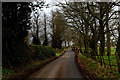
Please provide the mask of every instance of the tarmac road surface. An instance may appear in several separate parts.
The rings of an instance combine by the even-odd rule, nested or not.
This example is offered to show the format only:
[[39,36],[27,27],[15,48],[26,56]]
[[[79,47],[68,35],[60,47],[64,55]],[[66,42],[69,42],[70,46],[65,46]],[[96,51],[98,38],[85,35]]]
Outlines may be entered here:
[[82,78],[82,76],[80,72],[79,71],[74,58],[75,58],[75,54],[69,47],[64,55],[63,55],[59,58],[49,63],[36,72],[29,76],[29,78]]

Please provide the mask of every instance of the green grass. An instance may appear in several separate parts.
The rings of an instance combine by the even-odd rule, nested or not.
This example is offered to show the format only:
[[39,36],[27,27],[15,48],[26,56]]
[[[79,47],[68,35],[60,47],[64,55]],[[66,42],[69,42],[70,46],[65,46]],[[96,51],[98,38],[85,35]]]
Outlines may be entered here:
[[115,50],[115,48],[113,47],[111,47],[111,50]]
[[56,53],[56,55],[57,57],[61,55],[63,53]]
[[[114,68],[116,71],[118,67],[117,68],[116,57],[114,56],[110,56],[110,60],[112,68]],[[108,56],[103,56],[105,61],[105,64],[108,65],[109,65],[109,61]]]
[[[111,55],[115,55],[115,53],[116,49],[112,47],[111,50]],[[105,48],[105,57],[107,54],[107,48]],[[82,51],[86,50],[84,49],[86,48],[82,48]],[[98,49],[98,56],[99,54],[99,47]]]
[[[110,60],[110,64],[109,63],[109,59],[108,56],[103,56],[106,66],[109,67],[109,66],[111,64],[112,69],[116,70],[117,71],[118,66],[117,68],[116,56],[112,56],[114,55],[110,56]],[[97,56],[95,57],[97,58]],[[98,60],[99,59],[97,59],[97,60]]]
[[[115,50],[117,50],[113,47],[111,47],[111,54],[110,58],[111,62],[110,60],[112,67],[117,68],[116,58],[115,55]],[[105,56],[103,56],[105,60],[105,62],[108,66],[109,64],[109,60],[108,59],[107,52],[105,52]],[[99,48],[98,50],[98,55],[99,53]],[[84,48],[81,49],[84,51]],[[104,49],[107,50],[107,48]],[[97,57],[96,56],[96,58],[97,58]]]
[[14,71],[9,69],[3,68],[2,71],[2,77],[7,78],[8,78],[14,74]]
[[13,77],[17,77],[25,73],[30,70],[32,70],[41,65],[42,64],[43,64],[55,58],[56,57],[60,56],[62,53],[63,52],[60,53],[56,53],[56,56],[53,56],[49,58],[47,58],[44,60],[34,60],[36,61],[32,60],[28,63],[22,67],[18,68],[16,66],[17,71],[14,71],[14,69],[12,70],[13,69],[9,69],[3,68],[2,70],[2,74],[3,76],[1,77],[6,78],[11,78],[11,75]]
[[[97,64],[98,62],[97,63],[95,62],[91,59],[85,56],[83,56],[80,52],[79,54],[80,58],[85,65],[88,70],[89,71],[93,73],[95,72],[99,72],[98,77],[102,78],[100,77],[105,78],[116,78],[120,77],[120,74],[118,72],[118,66],[117,65],[115,53],[116,49],[113,47],[111,47],[111,51],[110,60],[110,64],[109,64],[109,59],[107,55],[107,48],[105,48],[105,55],[103,57],[105,62],[106,68],[104,65],[100,67],[100,62],[99,65]],[[82,51],[84,51],[84,48],[82,48]],[[99,53],[99,47],[98,49],[98,55]],[[111,64],[111,68],[110,70],[110,65]],[[96,58],[98,58],[97,55]]]
[[[42,64],[43,64],[55,58],[56,57],[49,57],[51,58],[47,58],[44,60],[34,60],[36,61],[32,60],[30,61],[32,62],[26,63],[27,64],[20,67],[14,67],[14,69],[9,69],[3,68],[2,71],[2,78],[4,79],[9,78],[13,78],[22,77],[20,76],[26,74],[26,72],[33,70]],[[15,69],[17,70],[14,70]]]
[[96,67],[98,66],[97,62],[92,60],[92,59],[84,56],[80,53],[79,52],[79,56],[83,63],[84,65],[85,63],[85,65],[88,70],[89,71],[93,73],[96,71]]
[[[115,55],[115,52],[116,50],[113,46],[111,49],[111,55]],[[105,48],[106,52],[105,51],[105,55],[107,55],[107,48]]]
[[[117,70],[118,67],[117,66],[116,60],[115,51],[116,49],[113,47],[112,46],[111,51],[110,60],[112,68],[115,70]],[[105,64],[109,66],[109,60],[107,55],[107,51],[105,54],[105,56],[103,56],[104,60],[105,60]],[[107,49],[106,48],[106,50],[107,50]]]
[[83,53],[85,49],[85,48],[81,48],[82,50]]
[[112,78],[116,78],[116,80],[118,80],[118,79],[120,76],[120,75],[117,70],[118,66],[117,68],[116,60],[116,57],[114,56],[110,56],[111,63],[112,67],[112,69],[108,68],[109,66],[108,56],[104,56],[105,64],[106,62],[106,67],[99,65],[101,64],[93,60],[92,59],[85,56],[80,53],[79,52],[79,56],[83,63],[86,67],[88,71],[94,74],[94,73],[98,73],[97,76],[99,78],[110,78],[108,79]]

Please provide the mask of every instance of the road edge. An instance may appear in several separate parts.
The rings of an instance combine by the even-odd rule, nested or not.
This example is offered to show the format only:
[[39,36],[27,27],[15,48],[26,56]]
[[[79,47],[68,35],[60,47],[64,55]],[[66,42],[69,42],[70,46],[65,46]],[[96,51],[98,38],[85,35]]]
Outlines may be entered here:
[[[93,75],[90,74],[90,73],[86,68],[84,64],[83,64],[81,59],[80,61],[79,55],[76,54],[75,56],[75,60],[78,68],[80,72],[84,79],[85,80],[96,80],[96,77],[95,79]],[[90,77],[92,76],[92,78]]]
[[65,54],[65,52],[61,54],[61,55],[54,58],[44,63],[39,65],[35,68],[32,70],[28,71],[24,74],[21,76],[20,76],[19,80],[25,80],[31,75],[43,67],[49,63],[50,63],[55,60],[59,58],[63,55]]

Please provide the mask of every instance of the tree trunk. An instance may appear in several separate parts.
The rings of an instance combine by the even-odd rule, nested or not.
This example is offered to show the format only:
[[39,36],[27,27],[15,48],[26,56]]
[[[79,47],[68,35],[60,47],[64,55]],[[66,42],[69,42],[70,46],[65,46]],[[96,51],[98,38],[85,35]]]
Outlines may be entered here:
[[[107,33],[107,55],[110,56],[111,52],[111,48],[110,37],[110,33],[108,25],[108,21],[106,25]],[[109,14],[108,16],[108,11],[106,16],[108,19]]]
[[[109,27],[108,23],[108,21],[106,25],[107,33],[107,54],[109,62],[110,68],[111,70],[111,67],[110,56],[111,54],[111,48],[110,37],[110,33],[109,29],[108,25]],[[107,11],[106,16],[107,20],[109,15],[108,12],[108,11]]]
[[81,40],[78,40],[79,45],[80,49],[80,52],[83,54],[81,47]]
[[[105,45],[105,38],[104,31],[103,20],[102,22],[103,18],[102,12],[103,8],[103,3],[100,3],[100,18],[99,22],[100,26],[100,50],[99,48],[100,60],[102,66],[102,56],[104,55]],[[104,64],[104,61],[103,62]]]
[[[118,67],[118,71],[120,74],[120,10],[119,13],[119,22],[118,31],[119,35],[117,43],[116,51],[115,56],[116,54],[116,59]],[[120,7],[119,6],[119,8],[120,8]],[[118,10],[119,10],[119,9],[118,8]]]
[[116,54],[116,58],[118,67],[118,71],[120,74],[120,33],[119,31],[119,36],[117,44],[116,52],[115,56]]
[[91,55],[87,52],[89,52],[89,48],[88,35],[88,26],[89,25],[85,24],[85,34],[84,39],[85,51],[84,50],[85,56],[86,54],[89,58]]
[[96,56],[98,56],[97,53],[97,37],[96,39],[97,35],[95,30],[93,30],[93,35],[90,43],[90,47],[92,50],[91,49],[91,54],[93,59],[96,60]]
[[69,40],[68,42],[68,48],[69,46]]
[[88,52],[89,48],[88,41],[85,36],[84,38],[84,42],[85,48],[84,53],[88,58],[90,55]]
[[66,39],[65,42],[64,41],[65,44],[65,48],[66,46]]
[[44,13],[44,30],[45,34],[44,32],[45,35],[45,39],[43,43],[43,45],[47,46],[48,45],[48,41],[46,28],[46,15]]

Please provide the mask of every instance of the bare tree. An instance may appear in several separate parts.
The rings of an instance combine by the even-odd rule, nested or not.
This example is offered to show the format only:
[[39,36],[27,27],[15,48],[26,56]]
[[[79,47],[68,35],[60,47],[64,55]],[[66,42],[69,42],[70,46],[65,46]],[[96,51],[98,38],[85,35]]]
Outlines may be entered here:
[[45,39],[43,43],[43,45],[47,46],[48,44],[47,31],[47,21],[46,23],[47,19],[45,12],[44,14],[44,35]]
[[53,34],[52,35],[52,47],[57,48],[61,48],[62,46],[62,40],[63,42],[62,38],[63,34],[64,34],[66,22],[64,18],[61,13],[57,10],[56,12],[52,12],[52,22],[51,20],[52,24],[51,26]]

